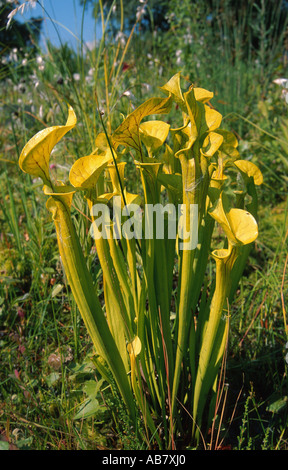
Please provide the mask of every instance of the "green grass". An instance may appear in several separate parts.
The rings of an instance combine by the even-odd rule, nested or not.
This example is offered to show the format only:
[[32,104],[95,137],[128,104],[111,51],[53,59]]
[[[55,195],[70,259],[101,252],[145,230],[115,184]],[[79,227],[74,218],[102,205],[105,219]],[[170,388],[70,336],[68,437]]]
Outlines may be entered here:
[[[12,448],[47,450],[98,449],[145,449],[146,445],[131,433],[129,419],[115,389],[106,387],[91,360],[92,345],[70,293],[58,255],[55,231],[38,187],[40,183],[21,172],[17,164],[20,152],[27,140],[45,125],[65,122],[65,100],[75,107],[79,125],[57,149],[52,160],[56,178],[63,178],[74,160],[92,150],[94,138],[101,126],[96,110],[95,92],[106,120],[114,128],[119,124],[122,112],[125,116],[145,98],[150,97],[178,68],[174,52],[181,47],[184,52],[182,68],[192,82],[195,78],[193,70],[198,70],[197,85],[216,91],[220,111],[225,113],[224,123],[239,136],[243,155],[258,163],[264,174],[264,185],[259,190],[259,238],[254,246],[230,312],[230,329],[222,394],[213,429],[201,447],[263,450],[288,449],[288,423],[287,334],[285,327],[288,292],[287,281],[288,215],[287,192],[287,169],[279,157],[284,151],[277,139],[287,139],[278,124],[287,110],[273,84],[267,83],[264,90],[250,84],[256,72],[255,64],[241,60],[233,64],[226,48],[226,62],[222,68],[211,68],[213,52],[209,41],[210,61],[202,61],[200,69],[194,67],[198,58],[172,33],[166,43],[172,53],[162,57],[160,71],[157,60],[161,46],[156,36],[144,43],[139,36],[132,36],[127,51],[120,44],[117,59],[132,66],[126,70],[112,66],[118,46],[116,42],[107,41],[86,56],[63,47],[56,51],[52,46],[44,58],[45,68],[43,74],[33,61],[27,69],[19,63],[11,65],[10,72],[0,83],[0,143],[0,270],[0,444],[4,449],[8,440]],[[97,259],[86,236],[88,224],[82,201],[78,199],[72,213],[101,296],[102,288]],[[270,76],[285,76],[285,66],[280,60],[268,68]],[[205,44],[197,44],[196,51],[200,58],[202,50],[209,57]],[[74,73],[80,73],[80,83],[72,77]]]

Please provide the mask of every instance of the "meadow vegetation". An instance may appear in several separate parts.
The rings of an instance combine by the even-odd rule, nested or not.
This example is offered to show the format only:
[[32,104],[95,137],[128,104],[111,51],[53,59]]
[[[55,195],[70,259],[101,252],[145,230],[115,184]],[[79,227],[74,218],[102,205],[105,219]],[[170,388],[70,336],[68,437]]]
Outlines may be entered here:
[[[154,2],[130,2],[135,8],[132,23],[126,19],[122,1],[95,2],[95,25],[103,31],[102,37],[87,47],[80,35],[77,49],[71,49],[67,43],[57,48],[47,38],[45,51],[37,43],[5,46],[1,35],[0,78],[0,201],[0,355],[0,448],[37,449],[41,450],[104,449],[143,450],[164,447],[180,449],[288,450],[288,328],[287,324],[288,218],[287,184],[288,180],[288,81],[278,79],[288,77],[287,34],[287,8],[284,2],[243,2],[236,16],[228,0],[197,2],[169,0],[161,3],[162,30],[157,23]],[[59,254],[55,225],[46,207],[47,197],[42,191],[43,183],[39,175],[24,173],[19,166],[20,155],[27,142],[40,130],[67,122],[67,103],[74,111],[78,122],[53,148],[49,162],[50,180],[67,182],[75,161],[94,152],[96,137],[104,130],[110,138],[131,113],[152,97],[168,98],[160,89],[180,72],[183,96],[191,86],[212,92],[211,108],[222,115],[221,127],[237,138],[240,158],[258,166],[264,181],[257,189],[257,195],[248,191],[248,207],[257,204],[258,238],[249,245],[250,251],[240,280],[230,295],[228,305],[229,331],[219,371],[220,378],[210,410],[205,408],[201,432],[196,435],[188,403],[193,391],[190,369],[177,398],[171,386],[163,397],[157,379],[139,387],[155,406],[149,419],[141,407],[132,406],[132,418],[115,380],[95,358],[95,349],[80,312]],[[91,219],[87,197],[76,191],[71,206],[71,218],[102,308],[113,296],[103,280],[103,266],[93,239],[89,234]],[[214,291],[215,259],[208,255],[193,313],[196,321]],[[147,195],[133,158],[133,151],[125,154],[125,194]],[[171,277],[171,305],[168,314],[175,336],[179,324],[175,323],[180,266],[176,262]],[[182,126],[179,98],[160,119],[175,129]],[[131,340],[123,357],[127,357],[128,379],[136,356],[137,344]],[[132,264],[142,269],[135,243],[125,248]],[[224,231],[220,227],[211,236],[211,247],[219,249]],[[158,370],[159,382],[168,380],[164,353]],[[147,379],[146,370],[139,371],[137,384],[131,371],[131,389],[136,397],[141,375]],[[169,333],[165,325],[161,337],[149,339],[147,347],[154,341],[165,338],[169,357]],[[169,392],[177,403],[178,415],[171,412]],[[153,299],[153,288],[149,284],[148,300]],[[228,197],[235,188],[234,183],[227,190]],[[178,366],[180,370],[186,359],[181,357]],[[1,28],[7,30],[1,15]],[[146,298],[140,298],[144,310]],[[156,366],[147,362],[147,370]],[[159,416],[153,414],[159,408]]]

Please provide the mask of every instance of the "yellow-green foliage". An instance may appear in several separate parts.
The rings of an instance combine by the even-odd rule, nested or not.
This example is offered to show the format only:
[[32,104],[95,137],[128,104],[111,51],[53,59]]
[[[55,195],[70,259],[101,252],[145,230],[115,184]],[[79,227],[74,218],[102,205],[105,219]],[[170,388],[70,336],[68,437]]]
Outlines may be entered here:
[[[95,347],[95,361],[104,377],[108,380],[110,370],[133,421],[140,409],[149,439],[155,439],[160,447],[173,448],[183,405],[193,418],[185,432],[191,435],[191,442],[198,439],[207,398],[215,393],[219,368],[224,354],[229,327],[229,311],[227,299],[241,276],[251,245],[258,236],[256,185],[262,184],[262,176],[255,164],[240,159],[237,140],[233,134],[220,128],[222,115],[209,104],[214,95],[209,91],[191,86],[187,92],[182,93],[179,73],[171,78],[161,89],[165,96],[149,99],[127,116],[116,130],[99,132],[93,151],[75,161],[71,168],[69,183],[52,181],[49,172],[49,156],[54,146],[76,123],[76,117],[71,106],[66,125],[49,128],[36,134],[24,147],[19,162],[23,171],[42,178],[45,192],[49,197],[47,204],[55,223],[60,254],[71,290]],[[164,239],[153,238],[127,239],[104,238],[94,239],[103,275],[105,311],[101,308],[70,214],[71,201],[76,192],[82,192],[90,209],[101,202],[109,205],[114,195],[120,198],[122,207],[132,202],[140,202],[140,195],[127,193],[125,186],[125,159],[128,151],[132,154],[141,179],[143,194],[142,205],[162,203],[164,194],[169,203],[186,205],[186,226],[189,233],[192,205],[197,204],[198,244],[188,249],[180,249],[181,233],[171,240],[166,234]],[[215,288],[211,290],[209,300],[200,307],[197,319],[195,315],[206,273],[206,267],[211,253],[216,265]],[[162,120],[156,119],[156,115],[167,115],[176,103],[184,124],[174,128]],[[211,242],[215,223],[222,228],[224,235],[223,244],[211,251]],[[178,280],[175,309],[171,317],[173,274],[178,266]],[[241,186],[233,198],[231,181],[237,180],[236,175],[240,176]],[[112,230],[112,218],[105,229]]]

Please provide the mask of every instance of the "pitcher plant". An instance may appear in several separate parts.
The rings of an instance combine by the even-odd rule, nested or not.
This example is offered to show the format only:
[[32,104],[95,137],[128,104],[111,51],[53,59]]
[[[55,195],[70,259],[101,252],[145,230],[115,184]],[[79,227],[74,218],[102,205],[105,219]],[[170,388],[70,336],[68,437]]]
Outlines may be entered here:
[[[70,289],[94,346],[94,363],[105,380],[116,385],[134,427],[140,415],[143,424],[141,437],[146,440],[148,448],[173,449],[199,444],[200,435],[208,430],[214,417],[215,397],[219,383],[219,371],[227,345],[230,309],[251,248],[258,235],[256,186],[262,183],[262,174],[255,164],[240,158],[237,139],[232,132],[220,128],[222,116],[210,103],[214,93],[192,85],[185,93],[181,87],[181,77],[179,72],[160,88],[164,96],[150,98],[128,115],[113,132],[109,124],[109,134],[101,115],[101,125],[92,153],[76,160],[70,170],[69,181],[54,181],[49,172],[49,158],[54,146],[77,124],[73,108],[69,105],[66,125],[51,127],[37,133],[23,148],[19,161],[20,169],[43,180],[43,192],[48,196],[47,205],[55,225],[60,256]],[[71,204],[76,193],[81,195],[91,214],[91,234],[101,268],[104,291],[104,305],[100,303],[96,282],[89,270],[71,215]],[[126,166],[131,154],[142,191],[133,194],[127,191]],[[182,125],[171,126],[170,120],[178,112]],[[213,264],[212,274],[216,278],[211,279],[207,269],[211,259]]]

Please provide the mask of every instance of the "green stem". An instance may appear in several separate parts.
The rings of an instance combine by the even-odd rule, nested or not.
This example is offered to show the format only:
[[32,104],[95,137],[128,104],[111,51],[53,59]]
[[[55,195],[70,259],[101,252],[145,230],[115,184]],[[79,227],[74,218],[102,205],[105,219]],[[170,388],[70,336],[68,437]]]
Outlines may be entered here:
[[59,249],[60,254],[69,285],[86,327],[95,347],[97,353],[101,355],[107,363],[112,373],[132,419],[135,420],[135,412],[133,396],[130,384],[125,369],[123,362],[110,331],[95,290],[92,278],[88,270],[74,226],[71,219],[70,210],[63,197],[54,196],[49,198],[47,202],[47,208],[52,214],[56,229]]
[[[230,290],[230,278],[233,265],[238,254],[236,247],[229,245],[229,249],[217,250],[212,253],[216,261],[216,282],[215,289],[211,303],[209,317],[204,327],[199,356],[199,361],[194,390],[193,415],[194,419],[193,426],[193,434],[194,432],[196,423],[199,427],[201,423],[202,414],[209,390],[215,379],[214,375],[210,373],[213,369],[212,356],[218,355],[217,346],[217,340],[219,343],[219,327],[221,320],[222,312]],[[224,333],[222,330],[222,337]]]

